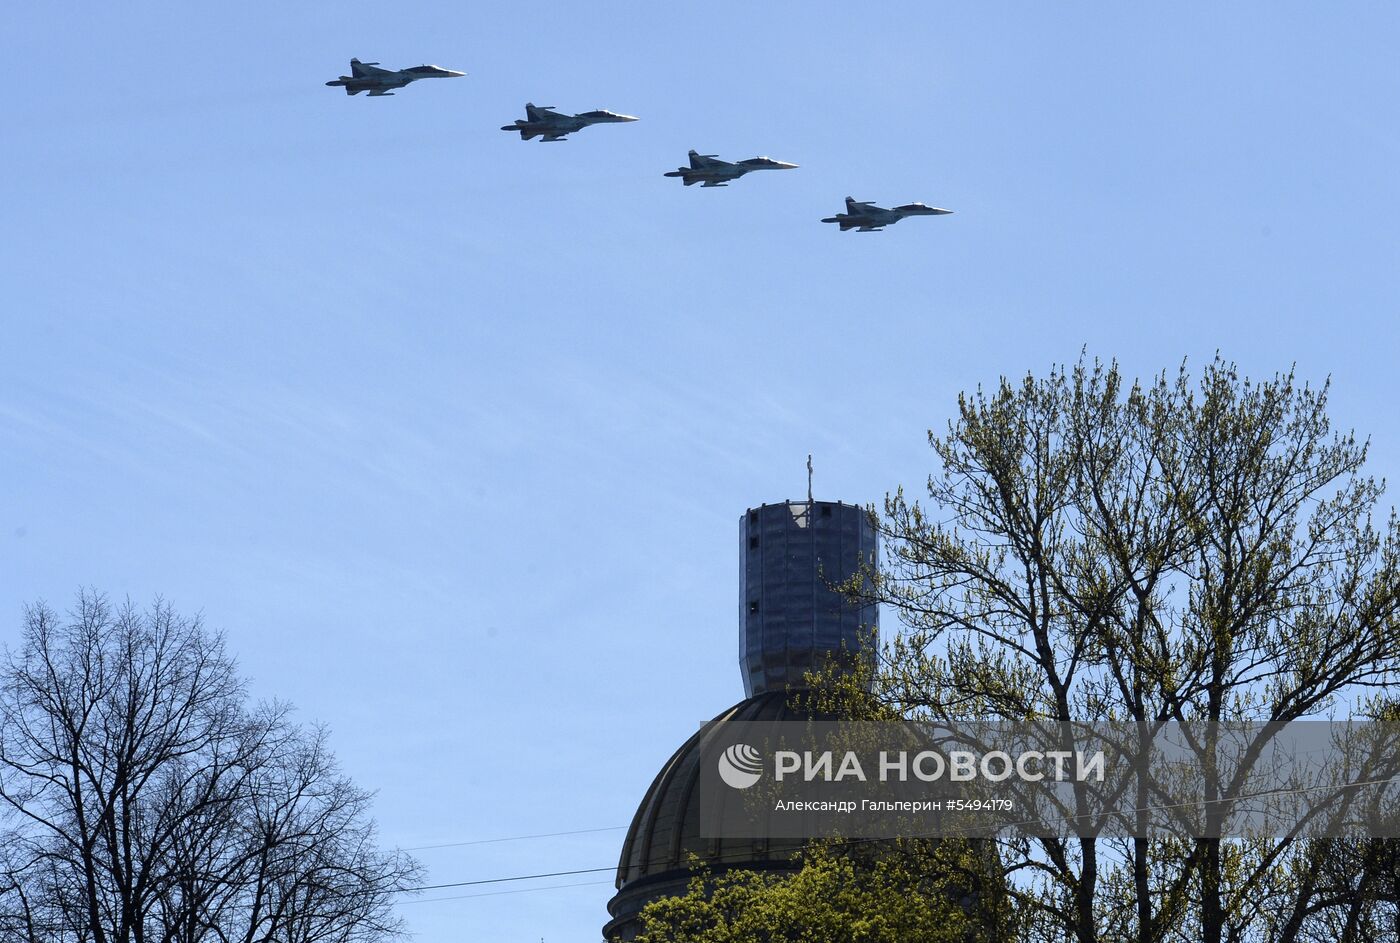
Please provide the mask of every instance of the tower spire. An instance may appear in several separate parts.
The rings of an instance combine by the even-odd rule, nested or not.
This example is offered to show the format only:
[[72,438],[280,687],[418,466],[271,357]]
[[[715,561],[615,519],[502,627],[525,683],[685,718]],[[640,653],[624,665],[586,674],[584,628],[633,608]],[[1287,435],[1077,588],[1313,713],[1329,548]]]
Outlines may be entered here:
[[813,502],[813,491],[812,487],[813,469],[812,455],[810,452],[807,457],[808,487],[808,503],[810,506]]

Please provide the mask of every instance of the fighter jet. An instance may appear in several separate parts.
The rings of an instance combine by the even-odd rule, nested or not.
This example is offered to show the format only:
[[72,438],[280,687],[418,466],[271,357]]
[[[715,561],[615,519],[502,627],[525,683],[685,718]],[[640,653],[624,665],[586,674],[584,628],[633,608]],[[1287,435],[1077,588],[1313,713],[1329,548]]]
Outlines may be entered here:
[[719,159],[714,155],[700,155],[694,150],[689,150],[689,166],[665,173],[664,177],[680,177],[686,187],[698,182],[704,187],[719,187],[752,171],[766,169],[794,169],[797,165],[764,157],[758,157],[731,163]]
[[951,210],[928,206],[917,202],[898,206],[888,209],[879,207],[870,202],[859,202],[848,196],[846,200],[846,213],[822,219],[823,223],[838,223],[842,232],[852,229],[862,232],[881,231],[884,226],[893,224],[908,216],[952,214]]
[[350,61],[351,75],[341,75],[338,80],[326,82],[327,87],[344,87],[348,95],[355,95],[362,91],[369,91],[370,97],[390,96],[394,94],[393,89],[401,88],[419,79],[441,77],[461,77],[466,73],[441,68],[433,65],[423,65],[396,71],[378,68],[378,63],[363,63],[353,57]]
[[596,110],[573,115],[568,115],[552,110],[553,106],[538,106],[528,102],[525,106],[527,116],[525,120],[516,120],[513,124],[501,127],[502,131],[519,131],[522,140],[528,141],[540,135],[542,143],[566,140],[566,135],[597,123],[616,123],[637,121],[636,117],[619,114],[604,110]]

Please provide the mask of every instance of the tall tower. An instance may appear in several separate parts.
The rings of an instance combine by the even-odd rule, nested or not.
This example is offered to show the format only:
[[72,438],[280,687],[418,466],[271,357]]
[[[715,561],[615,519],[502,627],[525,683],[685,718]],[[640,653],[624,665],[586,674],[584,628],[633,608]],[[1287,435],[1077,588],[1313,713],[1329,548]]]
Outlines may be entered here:
[[[877,535],[866,513],[857,506],[811,500],[767,505],[748,510],[740,520],[740,666],[746,698],[715,718],[716,724],[810,719],[803,706],[789,698],[790,691],[805,687],[807,673],[832,661],[850,666],[875,658],[876,606],[852,602],[831,587],[860,575],[877,562]],[[637,934],[641,909],[650,901],[686,893],[693,857],[700,859],[715,875],[731,869],[791,872],[805,843],[796,839],[711,838],[700,835],[699,760],[716,733],[713,723],[687,740],[662,767],[642,799],[623,844],[616,879],[617,893],[607,905],[612,918],[603,930],[606,940],[629,941]]]
[[747,511],[740,523],[740,667],[746,696],[804,686],[805,675],[830,659],[851,664],[857,659],[874,660],[878,628],[878,606],[853,603],[833,587],[877,564],[877,538],[869,515],[862,508],[837,502],[807,501],[765,505]]

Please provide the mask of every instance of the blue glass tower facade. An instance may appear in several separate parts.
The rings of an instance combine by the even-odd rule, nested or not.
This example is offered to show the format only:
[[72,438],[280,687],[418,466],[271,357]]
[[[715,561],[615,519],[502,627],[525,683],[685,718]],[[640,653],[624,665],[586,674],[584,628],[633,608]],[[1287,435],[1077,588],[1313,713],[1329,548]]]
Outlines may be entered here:
[[812,501],[764,505],[746,512],[740,522],[740,667],[747,696],[804,686],[805,675],[831,658],[852,662],[857,658],[874,659],[878,639],[878,609],[874,604],[855,604],[831,588],[877,562],[877,536],[865,509],[837,502]]

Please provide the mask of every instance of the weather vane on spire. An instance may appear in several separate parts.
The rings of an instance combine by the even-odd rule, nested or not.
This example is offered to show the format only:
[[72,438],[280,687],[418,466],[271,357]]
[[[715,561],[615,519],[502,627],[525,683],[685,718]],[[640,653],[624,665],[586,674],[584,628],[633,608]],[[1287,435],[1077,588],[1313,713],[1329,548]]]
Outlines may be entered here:
[[808,503],[810,506],[813,502],[812,482],[813,470],[812,455],[809,453],[807,457],[808,487]]

